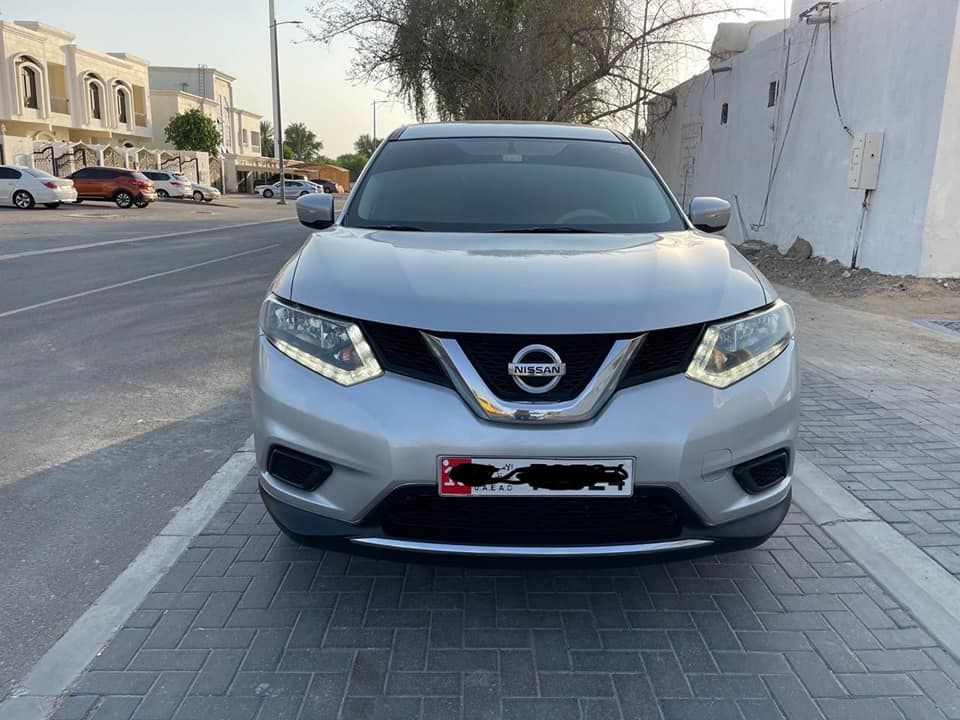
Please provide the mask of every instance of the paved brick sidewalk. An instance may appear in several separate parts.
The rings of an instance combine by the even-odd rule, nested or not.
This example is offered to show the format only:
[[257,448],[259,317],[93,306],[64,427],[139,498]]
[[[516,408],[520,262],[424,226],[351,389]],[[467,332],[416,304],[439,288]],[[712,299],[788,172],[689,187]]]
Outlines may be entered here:
[[262,508],[251,474],[74,687],[55,716],[59,720],[204,720],[370,718],[660,719],[917,719],[960,718],[960,666],[853,562],[799,512],[792,512],[779,534],[760,549],[690,562],[603,571],[497,572],[379,562],[299,548],[282,537]]
[[801,449],[810,460],[954,575],[960,575],[960,338],[954,340],[904,320],[865,313],[822,302],[790,289],[784,293],[797,310],[803,367]]

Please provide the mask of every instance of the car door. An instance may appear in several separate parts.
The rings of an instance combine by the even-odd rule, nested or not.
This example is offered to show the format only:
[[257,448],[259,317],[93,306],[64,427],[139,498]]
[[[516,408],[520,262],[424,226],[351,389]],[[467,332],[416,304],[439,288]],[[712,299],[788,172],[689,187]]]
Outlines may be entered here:
[[12,195],[20,175],[19,171],[12,168],[4,167],[0,166],[0,203],[7,204],[11,202]]
[[94,178],[94,168],[84,168],[74,172],[71,178],[74,182],[75,188],[80,198],[92,196],[95,188],[96,182]]

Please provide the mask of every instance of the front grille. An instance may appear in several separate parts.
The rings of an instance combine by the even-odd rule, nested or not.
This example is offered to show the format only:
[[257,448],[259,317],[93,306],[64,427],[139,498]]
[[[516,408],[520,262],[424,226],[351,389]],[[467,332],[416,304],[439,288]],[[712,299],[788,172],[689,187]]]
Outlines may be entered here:
[[364,321],[361,325],[365,336],[369,341],[383,368],[388,371],[450,387],[450,380],[425,342],[419,330],[401,326]]
[[433,485],[397,489],[380,505],[377,518],[385,533],[392,537],[410,540],[479,544],[560,545],[647,542],[677,538],[686,522],[694,522],[690,510],[676,494],[669,490],[657,488],[637,490],[632,498],[537,497],[533,498],[462,498],[440,497]]
[[[489,388],[502,400],[514,402],[561,402],[575,398],[593,378],[616,340],[630,335],[589,334],[579,335],[509,335],[462,333],[453,335]],[[450,387],[452,383],[425,342],[419,330],[401,326],[364,321],[360,324],[384,370]],[[697,347],[704,325],[698,324],[651,331],[621,381],[621,388],[684,372]],[[507,367],[519,350],[530,344],[544,344],[554,349],[566,365],[566,373],[556,387],[547,393],[531,394],[520,388],[507,373]],[[546,358],[529,357],[527,361],[540,362]]]
[[692,325],[658,330],[649,332],[641,348],[630,367],[621,379],[620,387],[635,385],[671,375],[684,373],[691,360],[703,331],[703,324]]
[[[578,396],[594,376],[613,345],[615,337],[608,335],[523,335],[459,334],[454,337],[484,381],[497,397],[505,401],[556,402],[570,400]],[[545,345],[555,350],[566,365],[566,372],[556,387],[546,393],[532,394],[519,387],[507,372],[508,364],[512,362],[518,351],[533,343]],[[527,357],[528,362],[548,362],[547,358]],[[529,384],[534,385],[535,381],[530,379]]]

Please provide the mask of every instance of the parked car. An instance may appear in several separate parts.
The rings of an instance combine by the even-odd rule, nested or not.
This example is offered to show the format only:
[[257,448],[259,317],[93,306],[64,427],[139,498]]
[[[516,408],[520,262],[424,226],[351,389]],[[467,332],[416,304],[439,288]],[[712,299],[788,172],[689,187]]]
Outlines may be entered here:
[[145,170],[141,172],[150,180],[154,183],[158,198],[187,198],[192,197],[193,190],[191,181],[187,177],[180,173],[163,170]]
[[629,137],[603,128],[541,123],[444,123],[404,127],[380,146],[338,217],[331,194],[310,194],[297,200],[298,217],[315,232],[274,280],[262,308],[253,354],[252,396],[259,483],[264,504],[282,531],[300,542],[358,553],[427,559],[522,561],[634,562],[659,552],[692,555],[759,545],[779,527],[790,505],[799,406],[794,314],[772,286],[719,232],[730,222],[731,205],[719,198],[695,197],[686,215],[651,164]]
[[142,208],[157,199],[156,189],[152,182],[141,172],[122,168],[90,166],[79,170],[69,176],[75,184],[79,202],[86,200],[112,200],[119,208],[129,208],[135,205]]
[[213,187],[192,183],[192,197],[195,202],[211,202],[221,197],[221,194],[219,190]]
[[323,192],[330,193],[343,193],[344,191],[343,187],[333,181],[324,179],[318,179],[312,182],[321,187]]
[[[305,180],[284,180],[284,193],[286,198],[295,198],[306,194],[322,192],[317,186],[310,182]],[[278,182],[271,185],[260,185],[255,187],[255,192],[265,198],[271,198],[280,193],[280,183]]]
[[10,204],[21,209],[31,209],[39,202],[49,208],[55,208],[64,202],[74,202],[77,198],[77,192],[71,180],[54,176],[41,170],[24,166],[10,165],[0,165],[0,205]]

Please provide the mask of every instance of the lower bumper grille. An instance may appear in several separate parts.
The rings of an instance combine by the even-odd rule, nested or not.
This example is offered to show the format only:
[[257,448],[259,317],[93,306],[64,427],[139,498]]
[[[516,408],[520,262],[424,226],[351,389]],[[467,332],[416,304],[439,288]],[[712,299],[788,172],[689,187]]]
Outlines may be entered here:
[[639,490],[632,498],[459,498],[439,497],[433,487],[399,488],[380,505],[378,520],[385,533],[394,538],[425,541],[481,544],[544,545],[598,544],[641,542],[672,539],[679,536],[690,511],[674,492],[664,489]]

